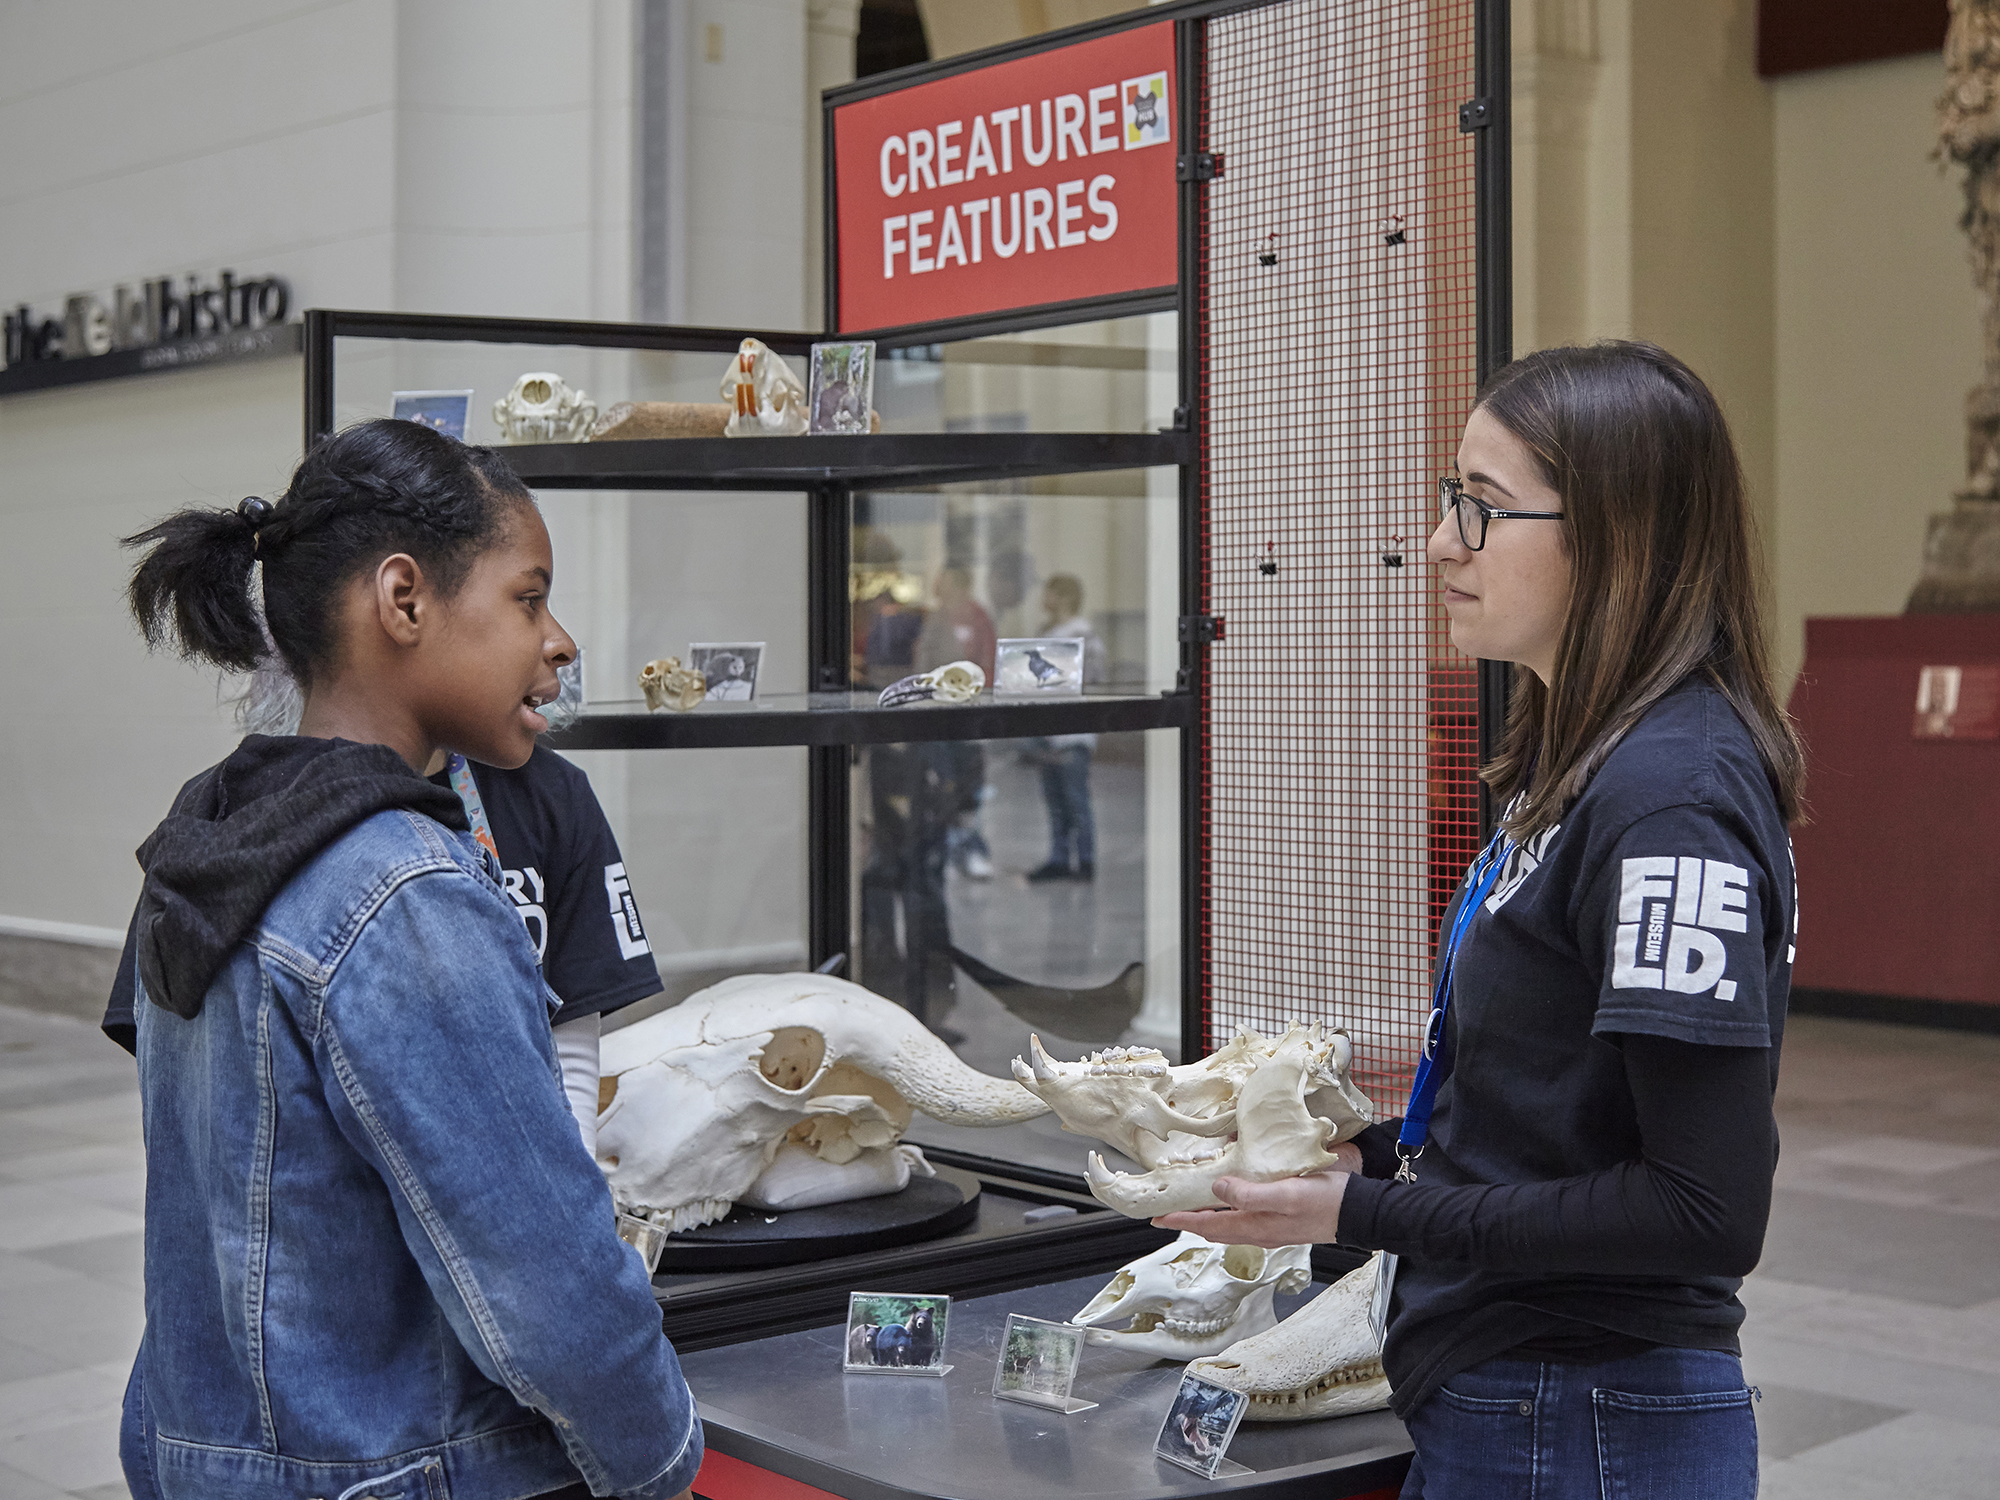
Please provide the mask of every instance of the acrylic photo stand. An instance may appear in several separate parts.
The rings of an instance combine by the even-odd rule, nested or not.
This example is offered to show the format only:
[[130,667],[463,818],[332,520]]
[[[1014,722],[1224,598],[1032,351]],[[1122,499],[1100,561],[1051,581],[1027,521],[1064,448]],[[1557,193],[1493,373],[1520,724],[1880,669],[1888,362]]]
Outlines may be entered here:
[[1009,1313],[994,1374],[993,1394],[996,1399],[1016,1402],[1067,1415],[1095,1408],[1099,1403],[1077,1400],[1070,1395],[1080,1362],[1085,1330],[1074,1326]]
[[1248,1395],[1185,1374],[1155,1443],[1156,1457],[1211,1480],[1249,1475],[1256,1471],[1226,1458],[1226,1452],[1247,1409]]
[[855,1374],[942,1377],[954,1367],[944,1361],[951,1297],[943,1295],[851,1292],[842,1366],[846,1373]]

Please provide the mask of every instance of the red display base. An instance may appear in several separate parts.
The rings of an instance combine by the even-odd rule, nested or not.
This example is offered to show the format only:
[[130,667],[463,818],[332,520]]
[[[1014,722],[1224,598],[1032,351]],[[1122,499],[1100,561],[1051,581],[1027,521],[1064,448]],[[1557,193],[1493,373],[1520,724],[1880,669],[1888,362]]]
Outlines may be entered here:
[[[1794,831],[1799,883],[1800,927],[1793,983],[1809,1010],[1813,990],[1871,1001],[1886,1019],[1936,1019],[1942,1007],[2000,1007],[2000,878],[2000,723],[1991,700],[2000,674],[2000,614],[1811,619],[1807,623],[1807,656],[1789,705],[1808,750],[1808,823]],[[1897,999],[1924,1003],[1908,1017],[1893,1014]]]

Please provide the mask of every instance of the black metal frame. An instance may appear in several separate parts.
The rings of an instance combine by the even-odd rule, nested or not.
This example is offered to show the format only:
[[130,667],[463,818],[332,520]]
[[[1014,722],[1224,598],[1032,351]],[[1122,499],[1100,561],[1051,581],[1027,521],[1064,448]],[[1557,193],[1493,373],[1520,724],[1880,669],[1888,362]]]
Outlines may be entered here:
[[[1474,114],[1470,123],[1475,132],[1477,378],[1481,386],[1512,358],[1511,73],[1511,0],[1477,0],[1475,11],[1476,45]],[[1483,767],[1497,754],[1507,715],[1512,667],[1506,662],[1480,660],[1477,673],[1478,759]],[[1482,838],[1490,837],[1500,811],[1487,784],[1479,783]]]

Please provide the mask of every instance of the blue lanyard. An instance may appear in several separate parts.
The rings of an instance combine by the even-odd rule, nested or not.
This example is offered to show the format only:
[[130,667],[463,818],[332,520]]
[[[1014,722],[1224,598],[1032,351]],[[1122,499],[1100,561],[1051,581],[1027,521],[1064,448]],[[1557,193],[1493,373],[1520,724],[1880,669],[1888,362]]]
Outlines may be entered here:
[[1479,910],[1495,886],[1512,846],[1497,831],[1467,873],[1463,894],[1439,962],[1432,1007],[1426,1027],[1423,1051],[1397,1141],[1398,1181],[1415,1181],[1412,1163],[1423,1152],[1438,1091],[1448,1073],[1445,1022],[1450,1000],[1457,951]]

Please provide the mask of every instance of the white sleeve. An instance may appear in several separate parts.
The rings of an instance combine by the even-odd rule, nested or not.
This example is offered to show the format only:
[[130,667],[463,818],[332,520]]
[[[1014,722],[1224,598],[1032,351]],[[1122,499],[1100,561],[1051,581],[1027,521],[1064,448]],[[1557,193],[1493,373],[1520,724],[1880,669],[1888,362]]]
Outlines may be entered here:
[[553,1027],[552,1033],[565,1091],[585,1145],[595,1158],[599,1091],[601,1015],[594,1013]]

